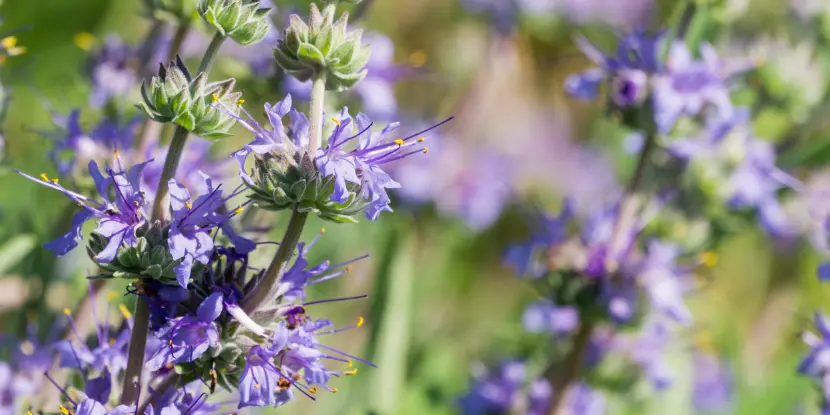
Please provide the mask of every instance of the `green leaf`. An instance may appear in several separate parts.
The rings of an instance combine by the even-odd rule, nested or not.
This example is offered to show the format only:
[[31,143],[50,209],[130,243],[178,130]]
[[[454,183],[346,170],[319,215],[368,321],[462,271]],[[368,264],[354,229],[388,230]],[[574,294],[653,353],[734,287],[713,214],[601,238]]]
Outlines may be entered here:
[[36,239],[34,235],[24,234],[15,237],[5,243],[0,249],[0,277],[6,273],[21,261],[36,245]]
[[298,57],[300,61],[308,65],[323,66],[325,62],[322,52],[313,45],[308,43],[302,43],[298,50]]
[[192,131],[195,127],[196,119],[188,112],[180,114],[173,119],[173,122],[180,125],[188,131]]

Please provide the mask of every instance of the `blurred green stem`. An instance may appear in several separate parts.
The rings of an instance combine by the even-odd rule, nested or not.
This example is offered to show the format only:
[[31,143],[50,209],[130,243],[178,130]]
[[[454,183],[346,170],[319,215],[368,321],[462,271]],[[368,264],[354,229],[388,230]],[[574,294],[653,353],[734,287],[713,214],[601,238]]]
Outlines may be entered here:
[[[145,351],[146,341],[149,325],[149,310],[147,305],[141,298],[137,298],[134,314],[134,325],[131,335],[128,359],[120,402],[124,404],[130,404],[136,401],[141,385],[141,376]],[[152,221],[165,219],[163,204],[168,192],[168,181],[174,177],[188,136],[188,131],[181,126],[177,126],[169,148],[159,183],[155,199],[153,204]],[[213,38],[204,54],[199,66],[199,72],[205,72],[210,68],[225,37],[217,33]]]
[[551,399],[550,410],[549,415],[557,415],[562,403],[563,403],[571,383],[577,378],[589,346],[591,337],[595,326],[592,321],[588,321],[581,324],[578,331],[574,337],[571,347],[568,353],[562,361],[563,365],[550,365],[545,371],[544,376],[550,383],[554,392]]

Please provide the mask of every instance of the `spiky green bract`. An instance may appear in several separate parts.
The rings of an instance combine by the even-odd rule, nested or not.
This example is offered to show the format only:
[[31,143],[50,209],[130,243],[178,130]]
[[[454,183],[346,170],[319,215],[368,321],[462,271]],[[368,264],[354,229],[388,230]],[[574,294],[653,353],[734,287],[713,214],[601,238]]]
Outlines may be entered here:
[[370,47],[361,43],[362,30],[347,31],[348,13],[344,14],[334,23],[334,7],[326,7],[323,13],[312,2],[310,16],[308,24],[297,15],[290,15],[290,24],[274,52],[275,59],[286,72],[301,81],[306,81],[318,75],[325,76],[327,90],[343,91],[353,87],[366,76],[367,72],[364,68],[370,56]]
[[353,189],[348,200],[340,204],[331,201],[331,195],[334,190],[333,178],[323,178],[315,168],[307,154],[296,153],[293,158],[273,153],[269,153],[257,158],[255,162],[254,184],[248,187],[253,191],[250,197],[259,208],[275,211],[295,208],[300,212],[314,213],[324,220],[341,223],[357,223],[353,215],[361,211],[366,204],[356,196],[360,189]]
[[197,7],[202,18],[222,35],[230,38],[241,45],[247,45],[262,41],[268,32],[269,26],[268,16],[270,9],[260,7],[259,1],[255,0],[200,0]]
[[[217,82],[207,83],[207,75],[200,72],[194,79],[178,55],[176,59],[167,66],[160,65],[158,75],[151,78],[149,85],[143,81],[141,89],[143,101],[136,105],[153,120],[162,123],[172,123],[180,125],[187,130],[207,139],[217,139],[227,137],[227,132],[237,120],[230,112],[238,114],[238,101],[242,93],[232,92],[235,82],[233,78]],[[217,109],[213,105],[214,101],[223,104],[226,110]]]

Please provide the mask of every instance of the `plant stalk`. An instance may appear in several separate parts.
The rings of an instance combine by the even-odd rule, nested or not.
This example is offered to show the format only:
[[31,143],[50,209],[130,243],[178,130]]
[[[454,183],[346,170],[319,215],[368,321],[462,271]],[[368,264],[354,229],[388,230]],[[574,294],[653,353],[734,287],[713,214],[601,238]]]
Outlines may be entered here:
[[274,298],[278,289],[278,283],[284,273],[298,243],[302,233],[304,225],[309,213],[294,210],[291,217],[287,228],[280,245],[273,259],[262,278],[251,293],[243,302],[242,307],[245,312],[250,314],[257,310],[261,304],[263,304]]
[[324,104],[326,84],[326,77],[324,72],[315,76],[313,80],[310,107],[310,119],[309,132],[308,155],[314,160],[322,141],[323,118],[324,110]]
[[[146,342],[149,326],[149,309],[146,303],[139,297],[136,302],[134,314],[134,325],[132,330],[128,355],[128,364],[126,369],[120,402],[124,404],[140,404],[136,400],[141,388],[141,377],[145,354]],[[168,181],[174,177],[188,136],[189,132],[181,126],[177,126],[170,144],[153,205],[152,220],[163,220],[164,216],[163,204],[168,192]],[[217,33],[213,38],[204,54],[199,66],[199,72],[207,72],[211,66],[225,37]]]

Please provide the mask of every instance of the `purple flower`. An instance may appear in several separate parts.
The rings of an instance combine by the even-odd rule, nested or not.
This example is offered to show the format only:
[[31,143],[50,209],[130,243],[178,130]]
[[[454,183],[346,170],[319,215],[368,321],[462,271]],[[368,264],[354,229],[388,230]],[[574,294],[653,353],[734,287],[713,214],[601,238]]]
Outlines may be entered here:
[[567,226],[572,217],[572,203],[567,199],[561,211],[558,216],[552,216],[539,210],[533,219],[532,233],[528,242],[510,245],[507,250],[505,257],[505,262],[512,267],[519,276],[530,275],[535,278],[539,278],[547,271],[545,263],[537,258],[539,253],[545,253],[556,244],[563,243],[567,237]]
[[476,13],[487,13],[494,28],[499,32],[505,34],[509,33],[513,29],[517,17],[518,9],[515,0],[462,0],[462,5],[471,12]]
[[702,353],[703,352],[695,352],[693,356],[694,370],[693,403],[696,410],[702,413],[722,413],[729,409],[733,394],[732,377],[728,366],[715,356]]
[[687,290],[683,283],[683,278],[688,273],[675,265],[675,260],[680,254],[680,247],[654,241],[649,244],[647,255],[638,276],[640,282],[645,288],[650,298],[652,307],[656,310],[667,315],[680,323],[690,323],[692,319],[691,313],[685,305],[683,297]]
[[524,415],[547,415],[551,404],[551,400],[553,396],[553,390],[548,380],[543,378],[538,378],[533,381],[528,388],[528,408]]
[[667,132],[671,130],[679,116],[684,114],[694,116],[701,114],[707,105],[715,107],[715,117],[726,120],[731,119],[734,113],[726,81],[729,75],[715,50],[709,45],[703,45],[700,50],[702,60],[695,60],[683,41],[679,41],[672,44],[666,65],[666,71],[655,79],[654,90],[656,123],[660,132]]
[[288,269],[280,280],[278,288],[278,296],[282,297],[285,303],[289,303],[297,300],[306,301],[306,287],[338,277],[350,271],[352,263],[367,258],[368,254],[363,256],[337,264],[332,265],[326,260],[315,266],[309,268],[309,263],[306,257],[309,251],[319,239],[319,235],[308,243],[298,243],[297,248],[297,257],[291,267]]
[[208,348],[217,344],[219,340],[219,333],[213,322],[218,318],[224,309],[222,293],[213,293],[205,299],[197,309],[196,315],[187,315],[170,320],[167,325],[156,333],[155,337],[164,343],[146,363],[146,367],[153,371],[172,364],[191,362],[199,358]]
[[172,178],[169,183],[171,208],[173,215],[170,225],[168,243],[173,260],[183,260],[175,269],[177,279],[182,288],[186,288],[190,278],[190,272],[194,261],[207,265],[214,248],[213,237],[210,232],[219,227],[240,253],[246,253],[252,251],[255,247],[253,242],[236,234],[228,220],[241,211],[241,207],[227,214],[221,214],[217,211],[225,206],[228,200],[239,193],[234,193],[224,199],[219,185],[215,189],[209,176],[201,175],[207,192],[191,202],[191,195],[186,188],[180,185]]
[[584,383],[580,383],[573,386],[569,391],[564,406],[569,409],[568,414],[577,415],[603,415],[606,411],[605,397],[599,392],[594,390]]
[[168,389],[165,394],[159,395],[150,389],[155,399],[155,403],[161,407],[166,408],[168,407],[177,409],[181,414],[190,415],[211,415],[216,414],[222,405],[207,402],[207,395],[199,392],[202,386],[201,381],[195,381],[187,385],[185,385],[178,389]]
[[130,119],[123,125],[117,120],[105,118],[90,132],[86,132],[80,124],[80,109],[74,109],[67,115],[53,114],[53,122],[58,127],[58,131],[43,132],[42,134],[54,141],[54,146],[49,153],[50,159],[54,162],[59,173],[63,175],[70,174],[76,164],[94,160],[97,161],[109,159],[114,150],[130,148],[138,127],[141,121],[141,117],[134,117]]
[[125,44],[117,35],[110,35],[105,38],[101,48],[92,58],[89,67],[93,88],[89,98],[89,104],[95,108],[102,108],[112,97],[128,95],[137,86],[138,76],[136,69],[138,56],[135,49]]
[[816,312],[814,316],[814,324],[817,331],[818,335],[811,332],[805,332],[802,336],[803,341],[811,348],[808,354],[803,358],[798,367],[798,372],[804,375],[815,377],[826,377],[830,370],[830,322],[822,313]]
[[522,319],[522,323],[527,331],[535,333],[544,332],[559,335],[567,334],[573,331],[579,324],[579,315],[576,308],[568,306],[559,307],[548,301],[540,301],[526,307]]
[[[145,203],[145,196],[140,187],[140,181],[142,170],[147,162],[135,165],[126,172],[122,170],[116,171],[108,167],[105,172],[106,176],[101,173],[95,161],[90,161],[88,168],[102,201],[96,201],[69,190],[60,185],[57,179],[49,180],[45,174],[41,174],[42,181],[16,170],[19,175],[59,191],[84,209],[73,217],[71,230],[61,237],[44,245],[61,257],[76,247],[82,236],[82,226],[88,219],[97,218],[98,224],[94,232],[109,239],[105,248],[93,258],[96,262],[105,263],[112,261],[122,243],[133,247],[137,242],[136,229],[145,223],[144,209]],[[114,200],[110,200],[110,188],[114,188]],[[117,159],[120,168],[120,159]]]
[[[452,117],[433,126],[404,138],[392,139],[390,135],[398,127],[398,123],[389,124],[378,133],[371,132],[372,122],[366,114],[358,114],[354,120],[356,134],[350,135],[352,120],[348,113],[348,109],[344,108],[339,119],[334,120],[336,126],[328,140],[328,146],[320,149],[316,158],[316,164],[322,176],[334,178],[334,191],[331,197],[332,201],[342,203],[348,201],[350,193],[347,182],[361,186],[359,196],[368,203],[365,215],[371,220],[376,220],[381,211],[391,211],[386,189],[401,187],[381,168],[384,164],[396,161],[415,154],[425,153],[429,150],[421,144],[425,141],[423,135],[450,121]],[[344,145],[355,138],[359,141],[354,149],[347,151]]]
[[505,413],[511,410],[516,403],[519,390],[526,377],[526,368],[522,362],[509,361],[502,364],[498,372],[494,373],[489,373],[485,370],[475,376],[475,382],[468,393],[459,400],[460,412],[465,415],[484,415],[492,413]]
[[[248,112],[241,108],[242,116],[236,116],[230,111],[225,111],[230,115],[234,116],[240,124],[254,134],[254,140],[232,154],[239,164],[239,176],[247,183],[253,185],[253,179],[246,173],[245,164],[248,156],[252,153],[263,155],[274,150],[289,154],[297,147],[301,148],[306,145],[301,141],[303,136],[307,141],[307,131],[298,131],[296,130],[301,124],[305,130],[309,127],[305,116],[292,109],[292,100],[291,95],[287,95],[283,100],[272,105],[266,103],[264,107],[271,129],[266,128],[258,123]],[[291,112],[292,132],[300,134],[293,134],[294,142],[288,139],[281,119]]]
[[255,346],[246,354],[245,365],[239,381],[239,391],[240,395],[239,408],[254,406],[259,407],[272,405],[276,407],[285,403],[293,398],[293,392],[288,379],[283,376],[271,360],[276,356],[260,346]]
[[657,71],[661,66],[658,57],[658,52],[663,38],[662,34],[651,36],[639,30],[621,39],[614,55],[607,55],[598,49],[584,38],[580,37],[576,39],[577,45],[582,51],[597,67],[569,77],[566,81],[565,86],[566,91],[576,98],[588,100],[596,98],[602,83],[608,79],[611,90],[610,95],[616,104],[623,107],[636,104],[642,101],[646,94],[649,75]]

